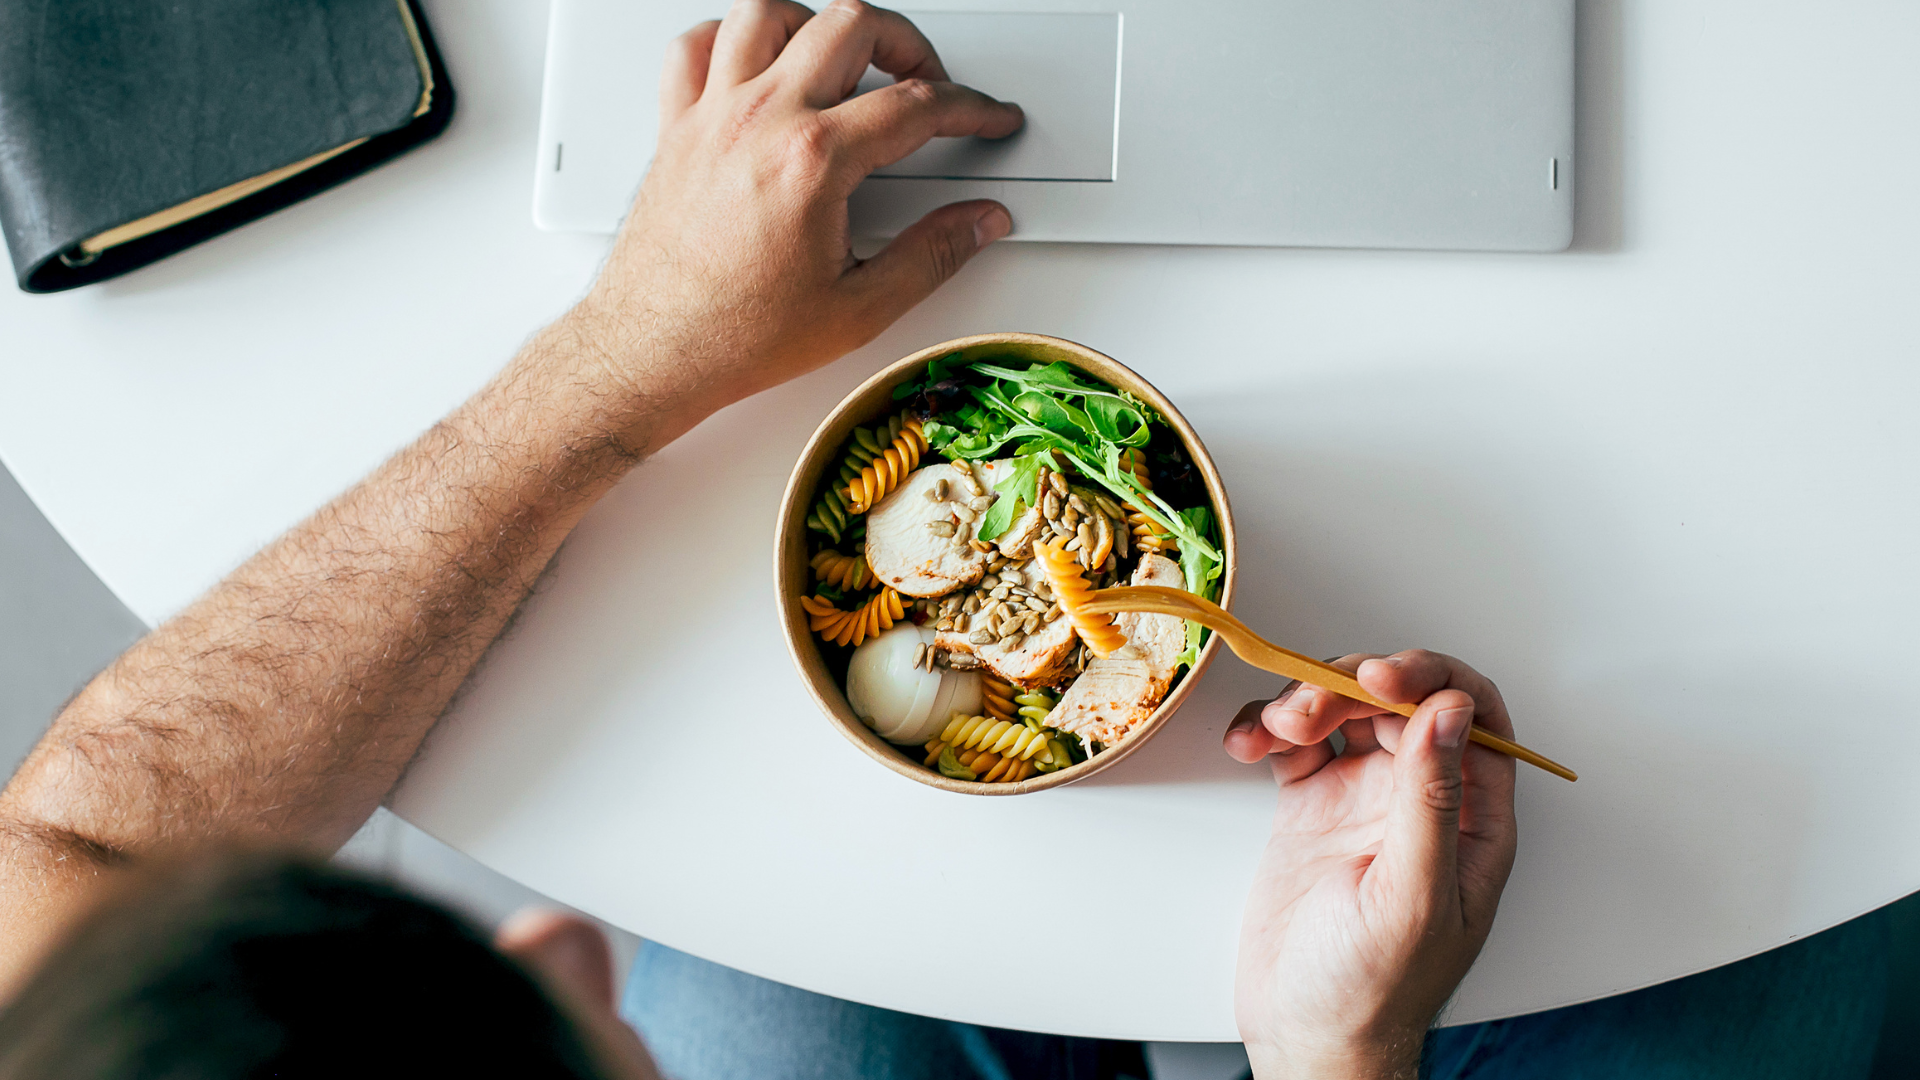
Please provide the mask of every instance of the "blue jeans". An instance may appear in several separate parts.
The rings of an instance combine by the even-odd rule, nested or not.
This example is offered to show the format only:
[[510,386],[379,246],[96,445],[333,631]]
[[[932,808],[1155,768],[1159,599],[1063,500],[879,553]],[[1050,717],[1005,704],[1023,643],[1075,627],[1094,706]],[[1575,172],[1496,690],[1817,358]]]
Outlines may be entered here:
[[[1888,983],[1886,919],[1877,913],[1771,952],[1696,976],[1578,1006],[1430,1033],[1420,1075],[1428,1080],[1607,1080],[1865,1078],[1871,1065]],[[834,999],[751,976],[648,942],[637,958],[623,1008],[670,1080],[1111,1080],[1147,1076],[1139,1045],[1015,1032],[916,1016]]]

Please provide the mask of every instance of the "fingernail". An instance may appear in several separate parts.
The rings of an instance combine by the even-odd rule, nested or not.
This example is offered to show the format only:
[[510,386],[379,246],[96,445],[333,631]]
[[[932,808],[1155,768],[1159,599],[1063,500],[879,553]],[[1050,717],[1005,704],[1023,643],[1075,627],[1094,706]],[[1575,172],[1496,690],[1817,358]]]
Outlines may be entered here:
[[990,208],[977,219],[974,227],[976,243],[976,248],[982,248],[1009,234],[1011,227],[1011,221],[1008,213],[1003,207],[995,206]]
[[1378,661],[1396,669],[1402,667],[1403,663],[1402,657],[1395,655],[1391,655],[1385,657],[1377,658]]
[[1434,726],[1434,740],[1437,745],[1448,748],[1455,748],[1460,746],[1471,725],[1473,717],[1473,708],[1464,706],[1441,711],[1436,718]]

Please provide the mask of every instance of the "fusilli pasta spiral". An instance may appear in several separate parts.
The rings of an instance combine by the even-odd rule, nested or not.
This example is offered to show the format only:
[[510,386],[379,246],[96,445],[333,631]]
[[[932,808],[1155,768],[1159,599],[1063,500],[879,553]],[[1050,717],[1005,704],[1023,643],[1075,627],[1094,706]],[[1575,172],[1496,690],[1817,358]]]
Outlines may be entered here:
[[1114,625],[1111,615],[1088,613],[1082,609],[1092,591],[1073,554],[1065,551],[1063,540],[1057,537],[1052,542],[1036,542],[1033,546],[1034,561],[1042,567],[1054,592],[1056,601],[1071,620],[1080,637],[1097,656],[1105,656],[1127,644],[1126,636]]
[[817,580],[847,591],[864,590],[872,586],[876,578],[863,555],[849,555],[830,549],[825,549],[817,553],[810,562]]
[[[1177,553],[1178,547],[1174,537],[1160,531],[1160,527],[1135,504],[1129,502],[1122,505],[1133,536],[1133,544],[1138,550],[1156,552],[1170,556]],[[1151,490],[1152,486],[1146,463],[1145,451],[1136,447],[1123,452],[1122,463],[1128,467],[1143,488]]]
[[1011,683],[1001,680],[989,670],[982,673],[984,707],[987,714],[997,720],[1013,721],[1016,717],[1015,690]]
[[[846,497],[849,510],[855,514],[862,514],[898,487],[918,465],[921,454],[930,447],[923,434],[920,420],[905,413],[889,421],[887,428],[877,432],[860,429],[855,433],[855,451],[868,453],[868,458],[859,475],[846,481]],[[880,440],[883,436],[892,440],[883,445]]]
[[810,629],[837,645],[858,645],[905,618],[905,606],[900,593],[890,588],[885,588],[858,608],[846,612],[818,597],[800,597],[800,603],[810,616]]
[[1046,719],[1059,700],[1056,696],[1043,689],[1023,690],[1012,698],[1012,704],[1017,707],[1017,716],[1031,727],[1043,726]]
[[[878,458],[897,441],[910,422],[919,433],[919,422],[907,412],[902,412],[875,428],[856,428],[849,437],[835,478],[817,502],[807,521],[808,528],[825,534],[836,544],[846,537],[857,537],[862,533],[864,524],[859,517],[867,507],[856,508],[850,500],[851,487]],[[923,437],[918,440],[920,452],[924,451],[926,445]]]
[[1050,772],[1074,763],[1073,756],[1056,731],[1041,726],[956,713],[942,734],[926,744],[926,764],[934,765],[945,751],[952,750],[959,765],[976,773],[976,779],[985,778],[982,782],[1017,781],[1038,772]]

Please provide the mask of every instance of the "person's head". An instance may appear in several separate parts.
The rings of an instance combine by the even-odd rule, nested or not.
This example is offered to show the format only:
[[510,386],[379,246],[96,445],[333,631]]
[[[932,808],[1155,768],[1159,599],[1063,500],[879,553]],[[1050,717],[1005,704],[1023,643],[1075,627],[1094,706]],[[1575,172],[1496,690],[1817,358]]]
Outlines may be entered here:
[[610,968],[596,930],[565,918],[524,921],[501,942],[515,957],[502,956],[478,930],[440,908],[336,869],[263,852],[229,852],[154,865],[134,873],[113,898],[78,923],[0,1014],[0,1078],[94,1080],[148,1077],[456,1076],[603,1078],[651,1074],[638,1043],[613,1017]]

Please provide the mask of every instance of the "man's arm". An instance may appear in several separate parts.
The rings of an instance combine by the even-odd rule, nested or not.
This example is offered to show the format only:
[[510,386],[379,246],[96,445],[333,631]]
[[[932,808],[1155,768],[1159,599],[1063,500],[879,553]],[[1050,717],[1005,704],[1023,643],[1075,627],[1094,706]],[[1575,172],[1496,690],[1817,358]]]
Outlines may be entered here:
[[[1019,111],[948,82],[933,50],[903,17],[842,1],[816,15],[784,0],[739,0],[723,24],[705,24],[676,43],[663,80],[663,133],[654,165],[598,282],[576,309],[539,334],[484,390],[359,484],[260,553],[117,660],[64,710],[0,798],[0,986],[15,981],[70,914],[121,864],[167,846],[241,840],[332,849],[353,832],[390,789],[437,717],[574,524],[632,466],[724,405],[818,366],[868,341],[1010,226],[1004,207],[979,201],[937,209],[869,262],[851,257],[845,199],[862,177],[938,135],[1006,136],[1020,125]],[[842,103],[870,62],[903,79],[895,87]]]

